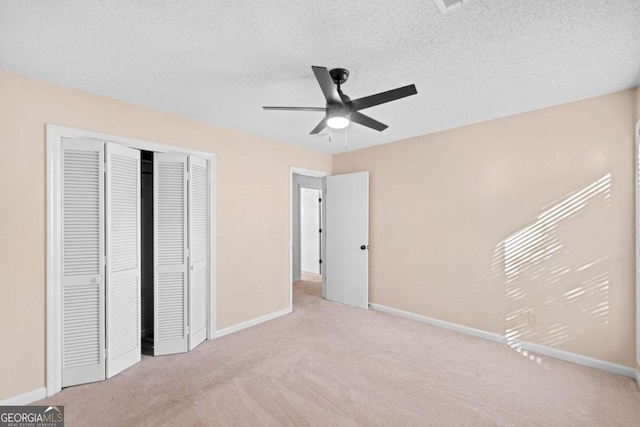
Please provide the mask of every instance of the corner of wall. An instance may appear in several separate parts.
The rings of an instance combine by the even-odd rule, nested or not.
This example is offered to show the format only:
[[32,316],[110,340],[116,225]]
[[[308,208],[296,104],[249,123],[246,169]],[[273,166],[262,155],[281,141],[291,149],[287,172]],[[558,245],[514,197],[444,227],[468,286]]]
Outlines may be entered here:
[[291,308],[287,306],[287,308],[263,315],[253,319],[219,330],[215,332],[215,338],[219,338],[260,324],[277,318],[291,313]]

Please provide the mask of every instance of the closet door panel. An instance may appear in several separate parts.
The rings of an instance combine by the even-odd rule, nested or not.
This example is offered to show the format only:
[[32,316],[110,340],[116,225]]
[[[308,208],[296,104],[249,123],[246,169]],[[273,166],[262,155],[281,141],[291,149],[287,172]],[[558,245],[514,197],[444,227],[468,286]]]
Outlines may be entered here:
[[188,347],[187,320],[187,297],[188,287],[187,264],[187,221],[187,156],[183,154],[165,153],[154,153],[154,261],[155,265],[154,286],[154,355],[160,355],[186,352]]
[[189,349],[191,350],[206,339],[207,333],[207,327],[209,276],[209,193],[210,195],[208,165],[207,160],[189,155],[189,243],[190,247],[189,256],[190,267],[189,274]]
[[141,360],[141,339],[140,278],[140,152],[134,149],[117,145],[112,143],[106,143],[106,237],[107,259],[106,288],[106,342],[107,346],[106,377],[110,378]]
[[104,142],[88,139],[76,139],[62,138],[62,296],[62,387],[103,380],[105,376],[104,265]]

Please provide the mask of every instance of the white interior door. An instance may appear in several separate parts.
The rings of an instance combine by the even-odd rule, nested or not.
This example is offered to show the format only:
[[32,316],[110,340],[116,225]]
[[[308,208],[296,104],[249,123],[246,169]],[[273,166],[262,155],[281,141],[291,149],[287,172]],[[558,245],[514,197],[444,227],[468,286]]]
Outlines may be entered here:
[[160,355],[187,352],[187,288],[188,284],[187,267],[187,155],[172,153],[154,153],[154,261],[155,265],[154,278],[154,355]]
[[105,376],[104,249],[104,142],[88,139],[74,139],[62,138],[62,298],[62,387],[103,380]]
[[362,308],[368,308],[368,245],[369,223],[369,172],[364,172],[330,176],[326,177],[326,193],[323,199],[325,211],[325,272],[326,299]]
[[300,188],[300,228],[301,250],[301,271],[317,274],[320,273],[319,265],[320,255],[320,200],[320,191],[314,189]]
[[110,378],[141,360],[141,324],[140,297],[141,293],[140,248],[140,154],[138,150],[106,142],[105,152],[106,160],[106,250],[107,254],[106,273],[106,342],[107,346],[106,369],[106,377]]
[[189,160],[189,178],[188,182],[189,196],[189,262],[190,266],[189,275],[189,350],[191,350],[206,339],[207,333],[207,317],[209,278],[209,190],[209,181],[208,164],[206,160],[190,155]]

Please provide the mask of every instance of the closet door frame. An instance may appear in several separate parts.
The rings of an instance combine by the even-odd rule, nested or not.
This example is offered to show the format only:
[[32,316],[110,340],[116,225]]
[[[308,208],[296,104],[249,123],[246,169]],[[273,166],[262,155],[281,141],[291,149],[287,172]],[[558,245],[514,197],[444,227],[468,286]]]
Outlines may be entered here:
[[193,150],[170,145],[129,138],[50,124],[46,124],[46,131],[46,186],[47,190],[46,233],[46,392],[48,397],[61,391],[62,376],[62,226],[62,138],[88,138],[106,142],[110,142],[141,150],[157,152],[172,152],[195,155],[207,160],[209,164],[209,210],[210,214],[209,233],[209,290],[207,324],[207,339],[214,339],[216,335],[216,263],[215,233],[216,228],[215,189],[216,185],[215,176],[216,166],[214,153]]

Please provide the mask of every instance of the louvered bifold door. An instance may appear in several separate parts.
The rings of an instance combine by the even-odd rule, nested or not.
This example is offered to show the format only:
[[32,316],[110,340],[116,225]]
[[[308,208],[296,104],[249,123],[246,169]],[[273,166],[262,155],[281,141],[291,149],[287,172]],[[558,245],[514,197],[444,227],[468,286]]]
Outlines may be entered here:
[[106,249],[107,253],[106,272],[106,377],[110,378],[141,360],[141,344],[140,285],[141,281],[140,260],[140,154],[138,150],[106,142]]
[[189,155],[189,178],[188,182],[189,196],[189,262],[190,266],[189,275],[189,351],[206,339],[207,333],[207,326],[209,275],[209,192],[209,177],[207,160],[191,155]]
[[187,155],[170,153],[154,153],[154,262],[155,266],[154,283],[154,355],[160,355],[178,353],[187,351],[187,251]]
[[104,265],[104,142],[87,139],[74,139],[62,138],[62,145],[62,272],[62,386],[64,387],[101,380],[105,379]]

